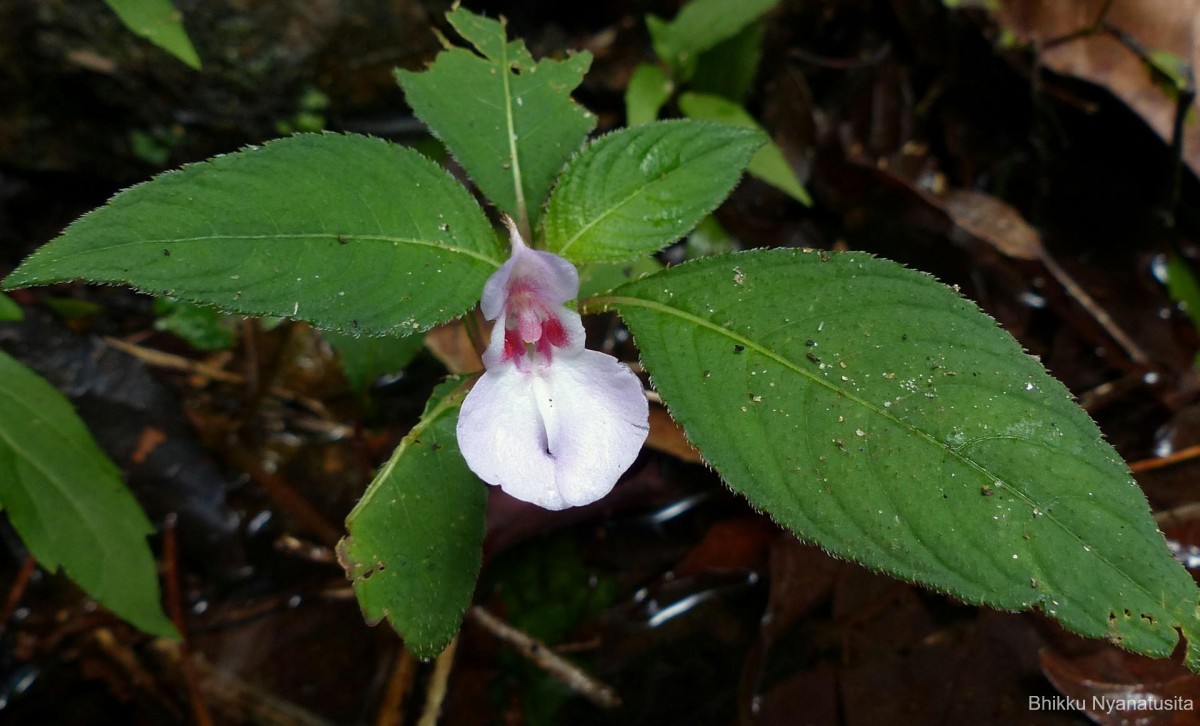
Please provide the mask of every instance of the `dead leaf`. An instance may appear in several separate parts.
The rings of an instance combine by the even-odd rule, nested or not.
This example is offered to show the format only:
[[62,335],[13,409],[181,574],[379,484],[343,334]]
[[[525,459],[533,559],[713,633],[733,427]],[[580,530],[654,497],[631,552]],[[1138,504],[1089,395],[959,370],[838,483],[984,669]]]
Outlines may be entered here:
[[778,529],[767,519],[756,515],[719,521],[709,528],[701,539],[674,568],[676,577],[684,577],[702,574],[712,570],[746,570],[759,569],[766,560],[768,547],[780,534]]
[[425,337],[425,347],[453,374],[473,373],[483,369],[483,362],[471,341],[461,320],[456,320],[433,328]]
[[651,406],[649,414],[649,422],[650,430],[646,442],[649,447],[674,456],[684,461],[692,463],[704,463],[700,454],[688,441],[683,431],[663,408],[658,406]]
[[811,668],[795,672],[774,685],[769,691],[760,697],[757,713],[754,723],[758,726],[793,726],[837,723],[841,722],[837,699],[838,691],[837,669],[831,662],[822,662]]
[[1180,664],[1169,661],[1156,661],[1111,647],[1073,660],[1048,650],[1041,653],[1041,663],[1044,674],[1059,691],[1096,723],[1102,726],[1125,724],[1182,724],[1195,723],[1195,705],[1200,696],[1200,676],[1188,673]]
[[[1104,11],[1106,0],[1000,0],[994,14],[1001,25],[1021,42],[1033,44],[1039,54],[1040,62],[1057,73],[1077,77],[1105,87],[1142,117],[1162,139],[1170,143],[1176,111],[1176,96],[1153,75],[1141,57],[1113,34],[1102,30],[1063,40],[1090,28]],[[1104,18],[1105,23],[1132,40],[1148,53],[1165,52],[1196,65],[1200,52],[1194,38],[1200,26],[1200,0],[1113,0]],[[1200,175],[1200,123],[1192,121],[1185,125],[1183,142],[1184,160],[1194,173]]]
[[977,238],[990,244],[1006,256],[1024,260],[1038,260],[1043,255],[1040,235],[1022,216],[1014,207],[995,197],[985,193],[967,190],[951,190],[935,199],[956,225]]

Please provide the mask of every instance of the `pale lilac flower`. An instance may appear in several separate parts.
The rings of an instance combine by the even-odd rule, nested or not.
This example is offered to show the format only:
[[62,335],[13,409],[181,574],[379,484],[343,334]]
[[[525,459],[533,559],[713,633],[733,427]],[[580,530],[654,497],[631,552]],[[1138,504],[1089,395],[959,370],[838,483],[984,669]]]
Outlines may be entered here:
[[485,318],[496,321],[483,359],[486,371],[463,402],[457,426],[458,445],[471,470],[489,484],[498,485],[511,496],[554,510],[591,503],[607,494],[636,457],[648,433],[648,406],[640,381],[629,368],[611,356],[584,348],[584,329],[579,314],[563,305],[578,294],[578,273],[572,264],[557,255],[528,248],[508,219],[512,245],[511,258],[485,282],[481,304]]

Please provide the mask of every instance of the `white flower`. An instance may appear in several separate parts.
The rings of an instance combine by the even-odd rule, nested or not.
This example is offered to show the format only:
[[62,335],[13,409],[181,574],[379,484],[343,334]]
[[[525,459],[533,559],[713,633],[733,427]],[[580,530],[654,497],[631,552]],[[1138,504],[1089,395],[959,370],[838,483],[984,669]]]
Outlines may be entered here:
[[507,220],[512,242],[511,258],[485,283],[481,304],[485,318],[496,321],[483,361],[487,370],[464,400],[457,425],[458,445],[470,469],[489,484],[497,485],[513,497],[553,510],[587,504],[605,496],[635,459],[648,433],[648,406],[639,378],[612,356],[584,348],[584,330],[579,314],[563,305],[578,295],[578,274],[573,265],[557,255],[527,248],[511,220]]

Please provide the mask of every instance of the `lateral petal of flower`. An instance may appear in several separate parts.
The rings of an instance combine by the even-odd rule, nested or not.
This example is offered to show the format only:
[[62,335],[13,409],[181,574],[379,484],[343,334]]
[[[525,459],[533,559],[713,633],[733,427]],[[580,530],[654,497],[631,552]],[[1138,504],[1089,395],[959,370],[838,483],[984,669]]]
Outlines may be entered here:
[[554,510],[590,503],[606,495],[636,458],[647,435],[648,405],[639,380],[628,368],[606,354],[584,349],[574,356],[559,359],[540,374],[523,373],[514,366],[501,366],[484,374],[464,402],[458,421],[459,446],[471,469],[488,483],[499,485],[509,495]]
[[611,491],[619,478],[635,460],[648,434],[648,404],[641,382],[631,370],[612,356],[596,351],[584,349],[578,355],[557,361],[542,378],[546,386],[540,391],[535,378],[534,389],[546,428],[549,450],[555,461],[556,487],[567,506],[580,506],[602,498]]
[[561,509],[565,506],[553,485],[554,477],[554,464],[547,452],[548,443],[532,388],[532,378],[512,366],[504,365],[488,371],[476,383],[462,404],[457,425],[457,436],[459,447],[470,469],[487,483],[500,486],[512,496],[551,509]]

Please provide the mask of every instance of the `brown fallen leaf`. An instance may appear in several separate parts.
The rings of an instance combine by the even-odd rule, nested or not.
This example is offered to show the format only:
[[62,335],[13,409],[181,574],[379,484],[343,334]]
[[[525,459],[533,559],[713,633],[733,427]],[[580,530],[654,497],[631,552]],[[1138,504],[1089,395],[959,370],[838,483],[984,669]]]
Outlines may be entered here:
[[1136,364],[1148,364],[1151,360],[1142,347],[1127,334],[1105,309],[1046,252],[1042,245],[1040,234],[1028,223],[1017,209],[997,198],[985,193],[967,190],[951,190],[937,196],[921,191],[922,196],[945,213],[955,225],[1010,257],[1027,260],[1040,260],[1049,272],[1080,305],[1084,307]]
[[1013,258],[1025,260],[1041,259],[1043,252],[1040,235],[1022,216],[1014,207],[995,197],[985,193],[968,190],[951,190],[936,198],[937,202],[956,225],[977,238],[990,244],[1003,254]]
[[483,370],[482,359],[473,345],[462,321],[457,320],[434,327],[425,337],[425,347],[453,374],[471,373]]
[[773,540],[781,536],[777,527],[766,518],[758,516],[743,516],[715,522],[701,538],[674,567],[675,577],[685,577],[703,574],[712,570],[760,570],[767,559],[767,551]]
[[659,406],[651,406],[649,414],[649,424],[650,430],[645,444],[654,449],[674,456],[684,461],[692,463],[704,463],[702,456],[688,441],[682,429],[675,423],[666,410]]
[[[1105,87],[1142,117],[1160,137],[1170,143],[1176,114],[1176,97],[1149,69],[1143,58],[1113,33],[1102,29],[1089,33],[1103,13],[1103,24],[1131,40],[1147,53],[1168,53],[1195,66],[1200,50],[1194,41],[1200,22],[1200,0],[1113,0],[1105,13],[1106,0],[999,0],[993,12],[995,19],[1020,42],[1034,44],[1040,62],[1057,73],[1077,77]],[[1184,125],[1183,159],[1194,173],[1200,174],[1200,124],[1189,122]]]
[[1046,649],[1040,657],[1043,672],[1059,692],[1068,698],[1071,706],[1086,713],[1094,722],[1103,726],[1130,724],[1187,724],[1196,722],[1196,706],[1200,701],[1200,676],[1189,673],[1177,662],[1157,661],[1121,651],[1113,647],[1071,660]]

